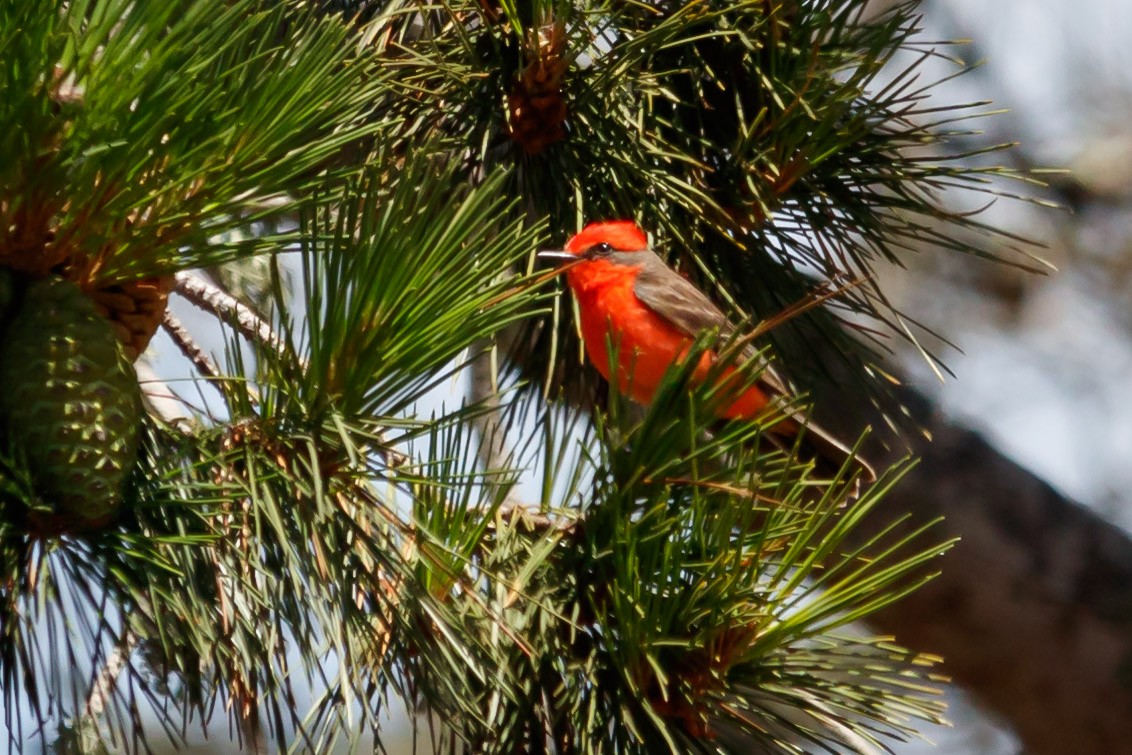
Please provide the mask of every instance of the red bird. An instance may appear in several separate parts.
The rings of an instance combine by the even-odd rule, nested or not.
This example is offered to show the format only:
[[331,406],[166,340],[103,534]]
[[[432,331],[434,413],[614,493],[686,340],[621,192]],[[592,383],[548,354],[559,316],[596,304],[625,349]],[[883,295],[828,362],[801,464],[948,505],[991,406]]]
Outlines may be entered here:
[[[724,340],[732,336],[736,329],[702,291],[668,267],[649,247],[645,233],[634,223],[628,220],[591,223],[568,241],[563,251],[540,252],[540,257],[569,262],[566,272],[568,283],[578,301],[583,342],[589,358],[608,381],[615,371],[620,389],[638,403],[649,405],[668,368],[686,356],[696,337],[711,328]],[[770,428],[771,433],[793,441],[801,424],[806,427],[805,439],[820,458],[839,468],[852,453],[844,444],[784,405],[791,395],[785,384],[768,363],[755,384],[747,388],[718,413],[725,419],[752,419],[777,407],[790,415]],[[712,367],[717,353],[704,352],[693,374],[693,380],[702,380]],[[872,468],[858,457],[857,461],[866,480],[876,479]],[[616,344],[618,362],[614,370],[609,363],[608,342]],[[722,372],[721,383],[736,371],[730,366]],[[753,358],[757,353],[748,346],[742,358]]]

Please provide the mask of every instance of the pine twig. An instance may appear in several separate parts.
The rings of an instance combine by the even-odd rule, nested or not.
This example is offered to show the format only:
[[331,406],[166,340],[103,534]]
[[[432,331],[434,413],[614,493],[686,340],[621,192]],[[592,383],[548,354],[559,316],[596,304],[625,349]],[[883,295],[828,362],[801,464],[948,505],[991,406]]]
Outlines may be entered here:
[[498,511],[497,518],[503,523],[511,525],[517,520],[522,522],[533,531],[556,531],[569,534],[575,534],[581,530],[585,523],[584,515],[579,512],[575,517],[553,517],[533,505],[509,499]]
[[[292,354],[285,341],[263,317],[216,284],[185,271],[175,274],[175,291],[196,306],[235,326],[245,337],[282,354]],[[166,328],[188,358],[208,377],[221,377],[219,369],[196,345],[182,327],[183,344],[178,340],[179,336],[173,329],[180,324],[172,315],[167,315]],[[394,449],[381,435],[382,445],[381,451],[390,467],[397,468],[408,466],[410,458]],[[305,360],[295,357],[300,367],[305,367]]]
[[133,632],[127,631],[120,641],[106,658],[92,685],[86,701],[85,717],[97,726],[97,722],[108,706],[108,701],[113,693],[113,687],[118,677],[127,664],[130,656],[137,644],[137,637]]
[[188,272],[177,272],[175,276],[175,291],[196,306],[215,315],[222,320],[232,325],[247,338],[280,353],[289,353],[290,349],[281,336],[277,334],[269,322],[252,309],[218,286]]
[[221,378],[221,372],[219,367],[212,359],[196,342],[178,318],[166,309],[162,325],[165,330],[185,357],[189,359],[200,374],[207,379],[214,380]]
[[138,645],[138,637],[131,631],[127,630],[103,661],[100,669],[92,669],[92,678],[83,713],[77,720],[74,728],[63,733],[53,746],[55,750],[69,752],[77,750],[83,752],[104,750],[100,723],[107,710],[119,677],[129,663],[129,658]]

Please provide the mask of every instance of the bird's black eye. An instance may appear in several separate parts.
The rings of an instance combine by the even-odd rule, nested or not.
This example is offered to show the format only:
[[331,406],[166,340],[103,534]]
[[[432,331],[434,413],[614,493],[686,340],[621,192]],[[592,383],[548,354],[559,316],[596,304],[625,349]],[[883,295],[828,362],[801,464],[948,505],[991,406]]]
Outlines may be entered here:
[[587,256],[596,257],[603,257],[613,253],[614,249],[609,243],[602,242],[594,245],[587,249]]

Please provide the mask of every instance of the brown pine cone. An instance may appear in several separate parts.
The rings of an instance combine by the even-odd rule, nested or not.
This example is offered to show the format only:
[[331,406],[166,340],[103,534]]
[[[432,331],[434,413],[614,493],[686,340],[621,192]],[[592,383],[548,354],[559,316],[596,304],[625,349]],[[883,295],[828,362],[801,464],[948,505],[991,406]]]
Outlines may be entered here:
[[566,41],[564,24],[556,23],[543,26],[537,35],[532,35],[527,41],[527,48],[532,59],[515,80],[508,97],[509,135],[530,155],[537,154],[566,136],[565,123],[568,110],[562,91],[561,83],[569,63],[563,56]]
[[120,342],[125,346],[127,354],[131,360],[136,360],[145,349],[163,320],[169,294],[173,287],[173,278],[169,276],[160,276],[115,284],[89,292],[100,314],[108,319]]

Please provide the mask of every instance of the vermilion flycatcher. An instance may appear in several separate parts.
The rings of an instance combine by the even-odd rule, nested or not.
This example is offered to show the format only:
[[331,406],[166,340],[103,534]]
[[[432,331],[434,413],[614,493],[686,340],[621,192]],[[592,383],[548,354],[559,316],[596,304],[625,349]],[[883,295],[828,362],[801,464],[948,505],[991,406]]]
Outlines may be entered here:
[[[722,340],[732,337],[736,329],[702,291],[668,267],[648,246],[647,237],[633,221],[592,222],[567,242],[563,251],[542,251],[539,257],[572,263],[566,270],[567,280],[578,302],[582,337],[588,356],[607,381],[615,371],[620,389],[638,403],[649,405],[660,382],[673,363],[685,357],[697,336],[713,329]],[[838,468],[852,454],[845,445],[787,406],[790,391],[768,363],[755,384],[745,389],[718,413],[725,419],[752,419],[777,408],[789,415],[768,429],[771,433],[792,440],[802,425],[806,428],[804,438],[820,457]],[[693,380],[703,380],[717,358],[714,351],[705,352],[693,372]],[[871,466],[856,458],[866,480],[876,479]],[[608,343],[616,345],[618,364],[610,369]],[[749,345],[739,358],[751,359],[757,354]],[[734,366],[721,371],[721,383],[734,373]]]

